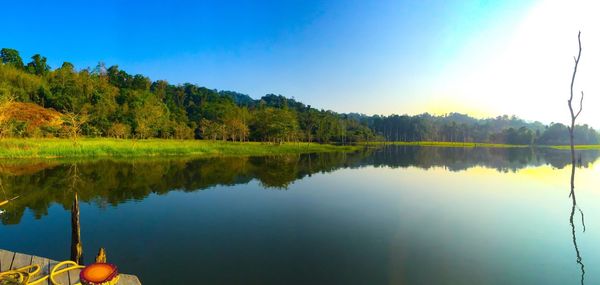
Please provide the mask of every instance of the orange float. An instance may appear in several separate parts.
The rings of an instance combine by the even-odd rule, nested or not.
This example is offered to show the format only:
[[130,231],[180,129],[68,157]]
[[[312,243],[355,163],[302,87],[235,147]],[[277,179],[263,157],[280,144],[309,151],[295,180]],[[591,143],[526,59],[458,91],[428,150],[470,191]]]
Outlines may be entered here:
[[85,267],[80,273],[80,280],[83,285],[112,285],[116,284],[119,278],[118,273],[117,267],[115,265],[107,263],[94,263]]

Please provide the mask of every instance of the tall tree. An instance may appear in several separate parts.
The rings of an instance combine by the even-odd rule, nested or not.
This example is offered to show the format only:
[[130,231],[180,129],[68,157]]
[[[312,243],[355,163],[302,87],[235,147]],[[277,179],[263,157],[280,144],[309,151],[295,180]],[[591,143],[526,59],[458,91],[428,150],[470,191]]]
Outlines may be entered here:
[[50,69],[50,68],[47,64],[47,59],[39,54],[36,54],[31,57],[32,61],[27,64],[26,70],[30,73],[38,75],[45,75]]
[[88,119],[87,114],[81,114],[70,112],[65,114],[63,119],[65,126],[65,130],[68,137],[72,140],[74,145],[77,145],[77,141],[81,134],[83,126],[87,123]]
[[155,95],[150,93],[147,93],[140,103],[134,108],[134,118],[136,126],[135,130],[138,136],[143,139],[156,136],[166,124],[168,120],[168,111],[165,105],[157,99]]
[[24,68],[22,59],[20,56],[18,51],[14,49],[6,48],[2,48],[0,51],[0,58],[3,64],[8,64],[20,69]]

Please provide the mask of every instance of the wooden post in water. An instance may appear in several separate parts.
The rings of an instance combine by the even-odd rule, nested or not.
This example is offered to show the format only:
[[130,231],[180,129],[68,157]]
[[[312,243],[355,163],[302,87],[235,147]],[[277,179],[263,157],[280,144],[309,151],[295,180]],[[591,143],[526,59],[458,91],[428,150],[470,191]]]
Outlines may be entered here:
[[74,192],[74,198],[71,210],[71,227],[72,231],[71,236],[71,260],[79,264],[83,264],[83,249],[81,240],[80,225],[80,214],[79,207],[78,196],[77,192]]

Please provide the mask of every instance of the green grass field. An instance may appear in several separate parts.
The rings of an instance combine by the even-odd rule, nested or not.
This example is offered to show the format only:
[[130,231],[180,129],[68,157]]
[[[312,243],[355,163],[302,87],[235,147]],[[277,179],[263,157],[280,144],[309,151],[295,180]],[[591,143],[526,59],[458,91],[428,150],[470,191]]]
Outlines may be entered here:
[[[477,147],[502,148],[523,148],[530,147],[547,148],[562,149],[566,150],[570,149],[570,145],[536,145],[532,146],[528,145],[516,145],[504,144],[482,143],[477,143],[469,142],[465,143],[461,142],[443,142],[423,141],[418,142],[370,142],[369,145],[391,145],[420,146],[443,147],[470,147],[468,148]],[[600,145],[575,145],[576,149],[582,150],[595,149],[600,149]]]
[[519,145],[499,144],[485,143],[481,143],[465,142],[467,143],[459,142],[446,142],[424,141],[417,142],[370,142],[369,145],[389,145],[412,146],[421,146],[444,147],[488,147],[501,148],[530,147],[527,145]]
[[329,152],[334,151],[352,151],[362,148],[362,146],[338,146],[326,144],[309,143],[287,143],[278,145],[255,142],[229,142],[194,140],[164,140],[160,139],[138,140],[125,140],[102,138],[86,138],[78,140],[76,144],[71,140],[65,139],[0,139],[0,158],[84,158],[107,157],[140,157],[163,156],[230,156],[239,155],[254,156],[301,153]]
[[[575,149],[580,150],[600,150],[600,145],[577,145],[576,144]],[[557,146],[546,146],[548,147],[557,149],[568,150],[570,149],[570,145],[559,145]]]
[[[527,145],[517,145],[478,143],[441,142],[373,142],[350,146],[339,146],[327,144],[307,143],[286,143],[279,145],[256,142],[232,142],[193,140],[164,140],[160,139],[138,140],[126,140],[102,138],[86,138],[78,140],[76,144],[71,140],[65,139],[0,139],[0,158],[87,158],[110,157],[148,157],[171,156],[253,156],[342,151],[353,151],[369,146],[396,145],[442,147],[491,147],[498,148],[531,147]],[[600,145],[579,145],[576,149],[600,149]],[[548,147],[558,149],[569,149],[569,145],[535,147]]]

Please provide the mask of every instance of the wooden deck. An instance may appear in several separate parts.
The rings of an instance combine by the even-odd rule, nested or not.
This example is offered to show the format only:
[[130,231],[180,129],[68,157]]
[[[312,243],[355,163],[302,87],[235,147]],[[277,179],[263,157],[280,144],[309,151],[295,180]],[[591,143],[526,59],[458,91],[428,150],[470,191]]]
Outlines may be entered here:
[[[37,264],[41,266],[42,271],[40,276],[47,275],[50,269],[59,262],[45,258],[18,253],[16,253],[0,249],[0,272],[6,271],[19,268],[33,264]],[[80,270],[73,270],[55,277],[56,281],[64,285],[68,284],[71,285],[79,282],[79,274]],[[119,274],[120,277],[117,285],[141,285],[141,283],[137,277],[132,275]],[[41,283],[45,285],[52,285],[48,280],[48,282]]]

